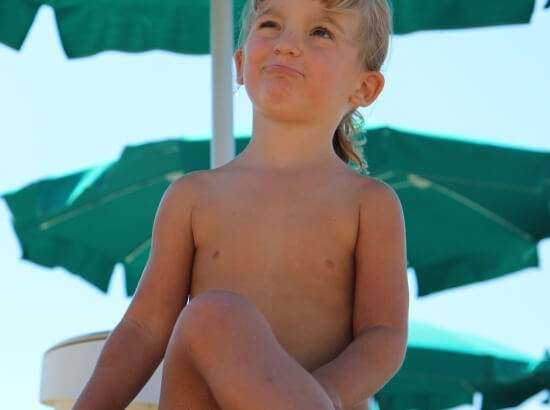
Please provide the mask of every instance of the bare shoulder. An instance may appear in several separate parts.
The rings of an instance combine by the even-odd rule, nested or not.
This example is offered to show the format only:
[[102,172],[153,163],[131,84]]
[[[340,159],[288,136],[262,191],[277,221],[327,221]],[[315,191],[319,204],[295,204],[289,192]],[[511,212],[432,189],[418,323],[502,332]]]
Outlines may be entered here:
[[205,170],[203,171],[194,171],[186,174],[178,178],[171,183],[167,191],[171,196],[179,197],[183,196],[188,198],[197,195],[211,177],[211,170]]
[[378,214],[383,213],[401,217],[402,213],[401,203],[398,196],[392,187],[384,182],[378,179],[370,177],[360,176],[361,181],[358,185],[358,193],[361,212],[366,212],[368,216],[373,213]]
[[193,210],[202,194],[215,178],[213,170],[202,170],[188,173],[174,180],[166,190],[159,205],[159,213],[171,214],[175,217],[179,215],[179,217],[186,217],[190,221]]
[[361,180],[361,192],[365,198],[369,196],[374,196],[378,198],[382,197],[387,199],[391,198],[398,199],[396,194],[394,190],[390,185],[383,181],[374,177],[359,175],[359,177]]

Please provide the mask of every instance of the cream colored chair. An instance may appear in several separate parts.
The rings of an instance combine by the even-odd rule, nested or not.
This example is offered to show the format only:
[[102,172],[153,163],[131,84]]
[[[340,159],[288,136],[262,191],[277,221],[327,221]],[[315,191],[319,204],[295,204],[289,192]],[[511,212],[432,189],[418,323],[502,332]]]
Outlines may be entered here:
[[[49,349],[44,355],[43,360],[40,399],[42,404],[52,407],[56,410],[70,410],[75,401],[90,377],[109,332],[101,332],[73,338],[60,343]],[[148,382],[134,400],[126,409],[130,410],[157,410],[160,393],[162,363]]]

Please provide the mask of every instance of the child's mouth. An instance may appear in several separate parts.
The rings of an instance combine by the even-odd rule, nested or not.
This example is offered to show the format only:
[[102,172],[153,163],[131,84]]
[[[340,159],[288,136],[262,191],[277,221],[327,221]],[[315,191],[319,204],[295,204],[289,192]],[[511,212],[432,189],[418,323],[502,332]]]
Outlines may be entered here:
[[277,64],[273,64],[266,67],[265,70],[271,72],[288,73],[286,74],[298,75],[296,74],[303,76],[303,74],[296,70],[292,68],[283,65]]

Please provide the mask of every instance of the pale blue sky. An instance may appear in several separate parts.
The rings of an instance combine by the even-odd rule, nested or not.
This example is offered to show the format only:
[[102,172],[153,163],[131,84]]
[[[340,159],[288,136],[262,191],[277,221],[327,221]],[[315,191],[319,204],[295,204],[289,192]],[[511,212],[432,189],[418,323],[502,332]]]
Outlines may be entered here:
[[[42,177],[68,172],[114,158],[119,155],[124,145],[173,137],[209,134],[211,94],[209,57],[192,57],[157,51],[136,55],[110,52],[84,59],[69,61],[64,57],[53,22],[53,12],[43,6],[20,53],[0,45],[0,192],[20,187]],[[384,124],[426,132],[452,135],[550,151],[549,113],[550,107],[550,11],[542,11],[543,1],[537,1],[537,11],[530,25],[415,34],[395,39],[384,71],[387,81],[386,89],[376,104],[364,112],[370,124]],[[95,331],[113,329],[129,302],[123,295],[121,273],[117,268],[109,294],[105,295],[61,269],[48,270],[20,260],[20,249],[12,230],[6,205],[0,200],[0,309],[3,325],[0,355],[0,383],[3,393],[2,408],[35,410],[45,408],[38,403],[41,359],[46,350],[63,339]],[[493,338],[539,358],[550,345],[549,313],[550,309],[550,239],[540,243],[541,266],[500,279],[411,301],[411,317]],[[250,132],[251,108],[243,88],[236,93],[235,119],[237,132]],[[528,410],[543,409],[540,395],[519,408]]]

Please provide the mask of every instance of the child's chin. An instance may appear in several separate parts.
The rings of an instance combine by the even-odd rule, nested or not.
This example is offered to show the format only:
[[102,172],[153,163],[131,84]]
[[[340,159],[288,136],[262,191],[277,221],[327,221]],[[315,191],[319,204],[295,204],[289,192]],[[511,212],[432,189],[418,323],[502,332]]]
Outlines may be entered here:
[[291,104],[281,104],[276,106],[266,106],[262,107],[263,114],[273,120],[284,122],[302,122],[305,118],[303,110],[296,106],[292,106]]
[[264,88],[263,99],[266,104],[277,105],[284,104],[288,104],[292,102],[295,98],[295,89],[290,84],[286,84],[282,82],[279,84],[275,84],[272,86]]

